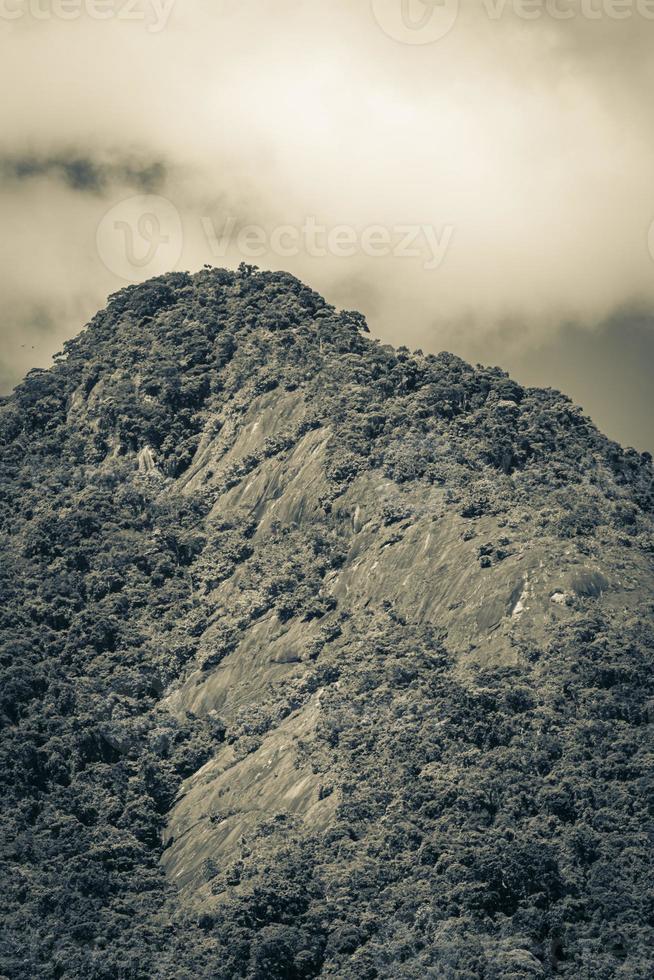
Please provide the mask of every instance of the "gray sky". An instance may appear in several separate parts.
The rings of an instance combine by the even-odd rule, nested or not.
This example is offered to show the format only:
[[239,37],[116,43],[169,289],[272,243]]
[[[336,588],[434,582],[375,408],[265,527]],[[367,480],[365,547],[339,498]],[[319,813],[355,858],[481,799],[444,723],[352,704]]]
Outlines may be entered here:
[[137,0],[0,0],[0,79],[6,96],[0,109],[0,288],[3,295],[1,388],[8,391],[31,366],[42,366],[118,287],[173,267],[193,270],[205,263],[233,266],[243,260],[296,273],[338,305],[365,311],[374,335],[426,351],[452,350],[471,360],[502,365],[526,383],[560,387],[585,408],[609,435],[643,450],[654,448],[650,367],[654,343],[654,121],[649,94],[653,87],[654,0],[460,0],[360,0]]

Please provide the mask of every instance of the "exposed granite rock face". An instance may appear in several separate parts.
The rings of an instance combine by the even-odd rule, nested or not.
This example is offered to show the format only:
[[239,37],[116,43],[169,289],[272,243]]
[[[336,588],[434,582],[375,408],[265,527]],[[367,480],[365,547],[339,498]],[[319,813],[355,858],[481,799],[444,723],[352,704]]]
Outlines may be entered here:
[[34,372],[3,406],[5,481],[2,500],[5,542],[4,753],[9,941],[0,968],[7,976],[283,978],[651,976],[647,854],[653,567],[651,459],[611,443],[559,392],[524,390],[498,369],[473,368],[451,355],[427,356],[374,343],[357,314],[336,311],[295,278],[243,269],[169,275],[119,293],[49,372]]
[[[615,554],[599,552],[589,564],[587,547],[553,533],[534,535],[531,520],[510,527],[506,515],[463,518],[446,498],[446,488],[412,483],[399,485],[374,468],[356,476],[332,504],[331,515],[345,558],[322,582],[335,607],[308,623],[303,614],[281,621],[270,611],[244,629],[236,648],[214,667],[192,669],[165,699],[166,708],[182,718],[188,710],[201,717],[217,713],[229,726],[276,696],[284,704],[288,690],[301,691],[316,662],[314,651],[321,632],[337,631],[342,651],[342,617],[347,617],[350,637],[365,620],[365,609],[391,607],[404,623],[442,629],[462,679],[473,687],[479,665],[519,667],[524,649],[544,647],[555,628],[583,620],[585,611],[564,597],[603,598],[604,607],[636,614],[643,595],[652,595],[654,583],[649,556],[631,552],[618,575],[611,565]],[[272,814],[292,816],[305,824],[308,832],[323,831],[334,823],[338,792],[321,805],[319,787],[324,779],[338,783],[338,773],[328,769],[316,774],[296,750],[296,742],[314,739],[321,720],[320,691],[298,704],[281,723],[259,738],[252,752],[240,758],[232,745],[222,747],[211,761],[187,780],[166,824],[164,865],[188,902],[210,908],[219,905],[225,893],[211,894],[210,884],[200,884],[202,862],[212,859],[224,864],[240,856],[240,838],[258,834]],[[251,540],[255,551],[269,539],[274,522],[310,533],[329,488],[326,448],[334,433],[328,424],[301,436],[283,455],[264,459],[253,472],[216,498],[210,515],[232,522],[241,513],[253,514],[258,524]],[[236,439],[224,450],[224,428],[214,440],[202,444],[183,484],[185,492],[220,483],[226,471],[262,449],[265,439],[284,431],[308,410],[302,394],[272,392],[255,399],[242,417]],[[247,563],[206,597],[213,609],[232,610],[244,588]],[[208,626],[200,645],[211,649],[215,628]],[[488,554],[488,566],[479,563],[480,549]],[[211,814],[225,811],[219,820]]]

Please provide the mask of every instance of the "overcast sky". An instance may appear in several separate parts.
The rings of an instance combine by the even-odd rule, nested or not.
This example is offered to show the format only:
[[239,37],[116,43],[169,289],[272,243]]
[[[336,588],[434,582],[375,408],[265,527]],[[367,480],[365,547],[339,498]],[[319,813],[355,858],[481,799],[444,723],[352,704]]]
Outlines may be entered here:
[[194,270],[206,263],[234,266],[241,261],[292,271],[339,305],[366,313],[372,332],[387,341],[433,352],[448,348],[475,362],[499,364],[525,383],[560,387],[587,410],[608,435],[642,450],[654,448],[651,371],[654,342],[654,116],[651,109],[654,74],[654,0],[476,0],[360,0],[0,0],[0,79],[4,96],[0,110],[0,287],[3,299],[0,387],[7,392],[31,366],[47,366],[50,357],[121,285],[173,268]]

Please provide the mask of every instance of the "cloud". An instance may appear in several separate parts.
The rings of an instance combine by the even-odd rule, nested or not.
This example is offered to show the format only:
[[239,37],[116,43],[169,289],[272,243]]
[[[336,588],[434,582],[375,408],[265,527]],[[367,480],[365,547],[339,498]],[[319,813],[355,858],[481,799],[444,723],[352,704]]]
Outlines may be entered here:
[[0,182],[6,185],[12,182],[23,182],[39,178],[45,178],[60,182],[75,191],[99,194],[107,192],[111,185],[127,186],[146,193],[156,192],[164,185],[166,174],[165,164],[159,160],[145,161],[127,157],[112,159],[95,158],[82,150],[69,149],[52,155],[26,152],[0,156]]
[[[99,306],[122,282],[97,252],[96,231],[105,214],[138,194],[161,195],[179,214],[181,268],[254,261],[263,267],[287,268],[344,307],[360,306],[382,339],[428,350],[465,349],[480,360],[522,364],[554,345],[571,322],[609,356],[601,330],[618,309],[654,309],[654,261],[647,245],[654,215],[654,120],[642,95],[654,80],[650,53],[654,26],[634,6],[623,21],[607,14],[609,0],[591,0],[601,17],[588,17],[590,0],[559,0],[558,7],[573,8],[573,19],[556,19],[544,3],[537,19],[524,18],[519,0],[460,2],[452,28],[441,39],[425,44],[403,44],[381,27],[373,4],[332,0],[328,3],[188,0],[174,5],[162,31],[149,32],[153,12],[145,2],[143,20],[121,19],[121,0],[114,0],[112,19],[34,20],[27,16],[8,24],[0,81],[11,94],[0,110],[0,203],[9,205],[9,219],[0,231],[0,287],[9,289],[24,324],[34,296],[59,312],[50,329],[53,348],[78,327],[75,314]],[[424,244],[412,254],[366,248],[376,227],[391,235],[407,225],[429,227],[432,241],[446,242],[439,264],[429,269]],[[349,256],[330,246],[324,255],[307,246],[306,222],[315,221],[337,242],[340,227],[356,242]],[[259,255],[242,254],[251,225],[265,244]],[[13,378],[25,365],[8,353]],[[427,9],[421,0],[411,0],[414,15]],[[218,250],[214,244],[225,228],[232,230]]]
[[468,361],[495,364],[508,371],[523,385],[554,388],[568,393],[609,437],[642,451],[654,448],[654,418],[651,379],[651,371],[654,360],[654,307],[625,306],[599,322],[591,325],[574,322],[558,323],[542,334],[527,333],[519,321],[505,321],[492,332],[481,337],[473,331],[460,330],[450,332],[444,346]]

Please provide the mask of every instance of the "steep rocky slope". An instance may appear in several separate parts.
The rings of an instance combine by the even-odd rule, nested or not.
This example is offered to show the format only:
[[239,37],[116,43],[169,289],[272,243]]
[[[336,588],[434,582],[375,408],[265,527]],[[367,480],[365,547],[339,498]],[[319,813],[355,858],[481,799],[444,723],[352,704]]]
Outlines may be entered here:
[[652,976],[653,909],[648,867],[651,842],[652,459],[611,443],[559,392],[523,389],[498,369],[474,368],[450,355],[393,350],[370,339],[360,314],[336,311],[295,278],[244,268],[171,275],[119,292],[47,372],[32,372],[3,407],[3,731],[5,924],[0,970],[10,977],[636,977]]

